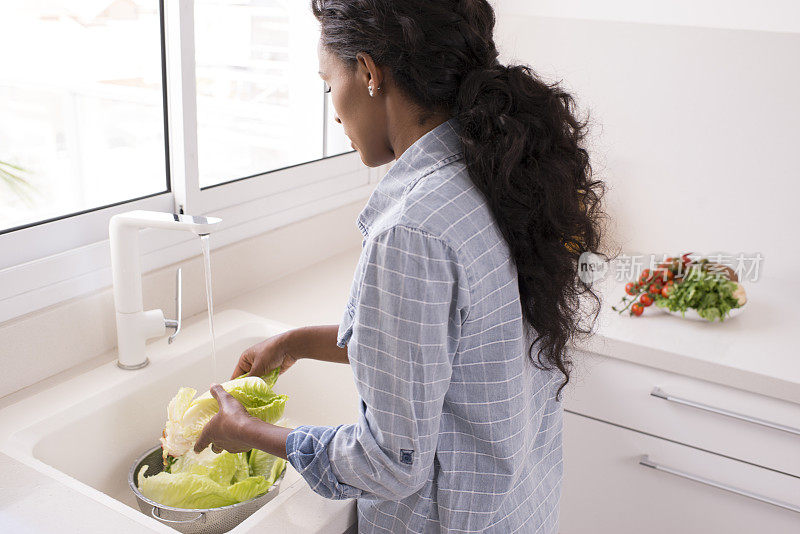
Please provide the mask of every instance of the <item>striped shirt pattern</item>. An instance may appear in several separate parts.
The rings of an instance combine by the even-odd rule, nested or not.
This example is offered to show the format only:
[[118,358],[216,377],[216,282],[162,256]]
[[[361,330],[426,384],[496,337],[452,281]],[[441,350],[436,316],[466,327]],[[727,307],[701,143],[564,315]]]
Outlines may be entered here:
[[338,334],[337,345],[346,348],[361,401],[358,422],[339,426],[299,426],[289,435],[286,446],[289,461],[317,493],[331,499],[357,498],[359,533],[439,532],[556,533],[562,476],[562,404],[554,398],[563,376],[556,370],[543,370],[532,363],[527,352],[533,337],[523,319],[515,263],[481,192],[471,183],[463,157],[456,119],[451,119],[425,134],[404,152],[378,184],[356,222],[365,239]]

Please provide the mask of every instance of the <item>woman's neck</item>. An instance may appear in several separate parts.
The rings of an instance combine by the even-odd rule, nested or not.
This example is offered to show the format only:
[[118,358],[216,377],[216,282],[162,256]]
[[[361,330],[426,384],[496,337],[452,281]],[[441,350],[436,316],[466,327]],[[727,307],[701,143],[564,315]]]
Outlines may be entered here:
[[421,124],[416,113],[407,113],[398,114],[399,118],[393,129],[394,134],[390,136],[390,143],[396,160],[400,158],[405,151],[424,135],[451,118],[445,113],[433,113],[428,115]]

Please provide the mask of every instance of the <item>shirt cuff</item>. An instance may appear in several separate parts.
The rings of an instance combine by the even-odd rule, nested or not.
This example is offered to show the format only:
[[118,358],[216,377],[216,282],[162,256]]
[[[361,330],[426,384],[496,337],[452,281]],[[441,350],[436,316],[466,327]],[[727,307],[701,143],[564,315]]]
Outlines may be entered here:
[[312,490],[324,497],[332,499],[358,498],[363,491],[352,486],[339,482],[333,471],[328,454],[328,446],[341,425],[335,427],[302,425],[296,428],[287,436],[286,445],[286,452],[287,458],[290,463],[308,483]]

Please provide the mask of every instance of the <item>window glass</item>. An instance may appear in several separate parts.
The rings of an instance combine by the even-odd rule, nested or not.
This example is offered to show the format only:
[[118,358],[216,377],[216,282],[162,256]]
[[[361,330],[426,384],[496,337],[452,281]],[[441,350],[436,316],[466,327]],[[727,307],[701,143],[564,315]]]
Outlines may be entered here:
[[77,0],[41,0],[0,3],[0,232],[54,218],[167,191],[169,187],[167,175],[161,53],[161,24],[158,0],[121,0],[100,2]]
[[333,122],[323,83],[318,74],[317,44],[319,37],[319,24],[313,16],[307,1],[295,0],[198,0],[195,5],[195,25],[198,131],[198,154],[200,185],[206,187],[314,160],[352,150],[339,125]]

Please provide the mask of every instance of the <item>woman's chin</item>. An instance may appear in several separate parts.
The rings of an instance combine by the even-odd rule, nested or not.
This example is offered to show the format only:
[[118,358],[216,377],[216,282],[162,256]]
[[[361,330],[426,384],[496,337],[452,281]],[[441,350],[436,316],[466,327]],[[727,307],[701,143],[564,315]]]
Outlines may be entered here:
[[373,160],[369,160],[366,158],[364,156],[361,152],[356,149],[358,151],[361,158],[362,163],[366,166],[372,168],[380,167],[384,163],[377,162]]
[[363,164],[368,167],[372,167],[374,166],[361,150],[356,147],[354,147],[354,149],[358,154]]
[[378,158],[372,157],[367,156],[364,152],[355,145],[353,145],[354,149],[359,155],[362,162],[365,166],[372,168],[379,167],[394,160],[390,156],[389,158],[383,157]]
[[358,153],[363,164],[368,167],[374,167],[374,165],[372,164],[365,158],[363,153],[357,149],[355,149]]

